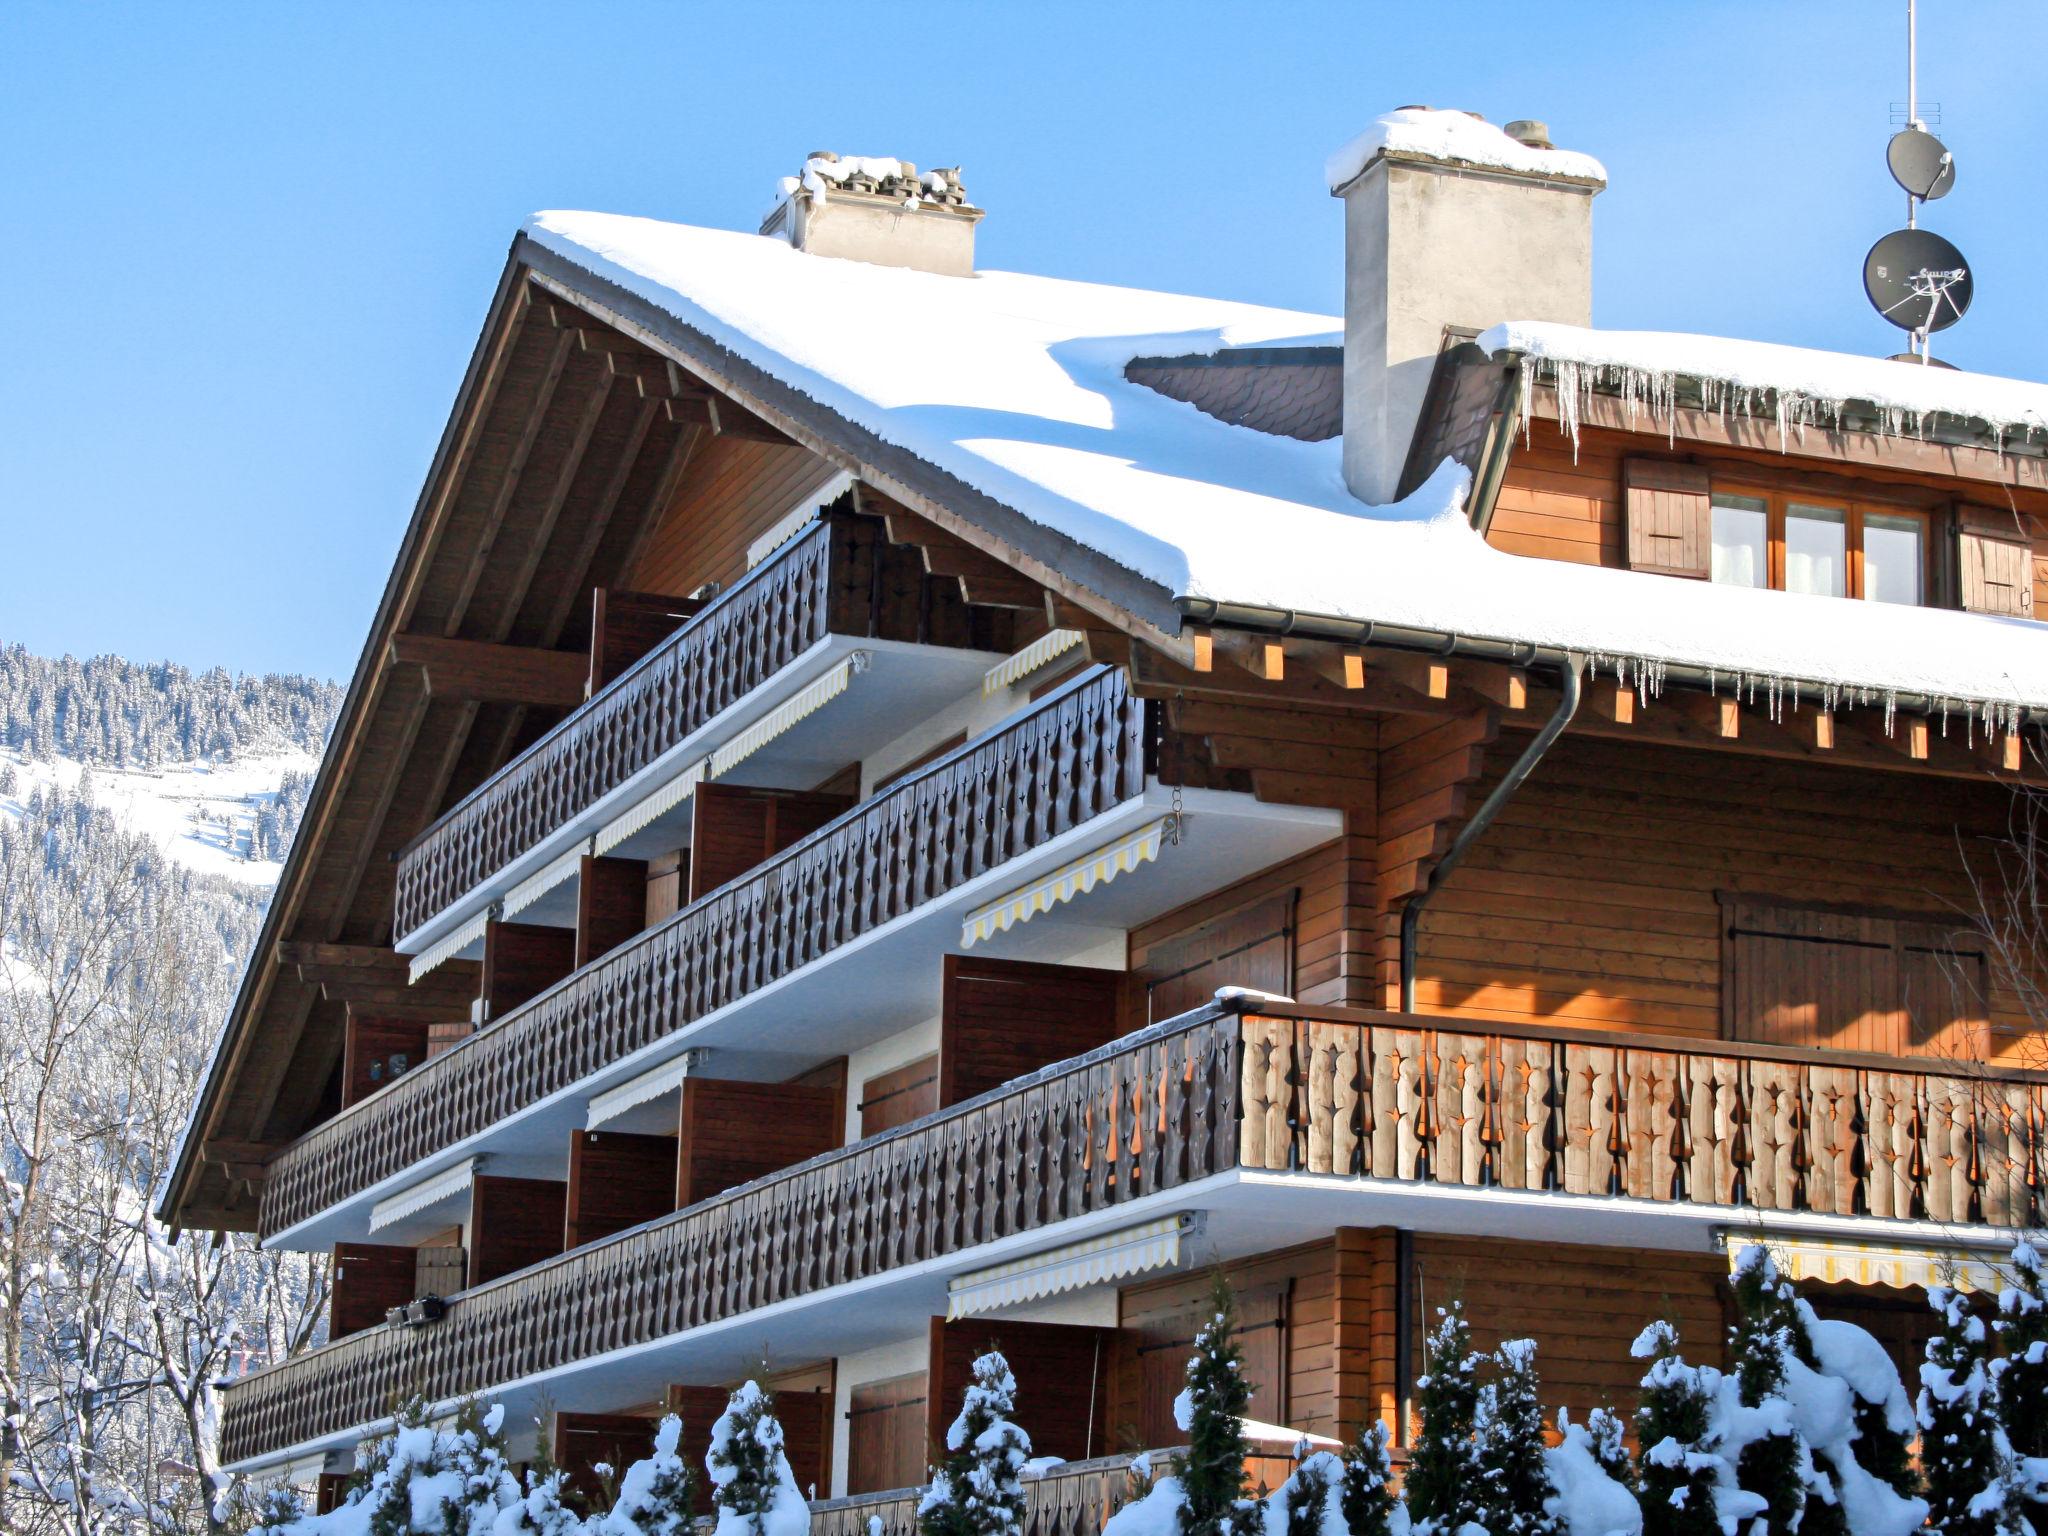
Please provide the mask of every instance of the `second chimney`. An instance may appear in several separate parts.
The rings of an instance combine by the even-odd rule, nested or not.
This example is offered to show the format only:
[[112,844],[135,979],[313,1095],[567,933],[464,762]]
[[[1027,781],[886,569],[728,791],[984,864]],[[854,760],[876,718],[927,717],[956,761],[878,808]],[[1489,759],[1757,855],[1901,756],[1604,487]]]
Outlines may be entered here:
[[972,276],[975,227],[985,212],[966,201],[957,167],[920,174],[912,163],[874,157],[844,157],[823,150],[808,156],[801,177],[785,178],[780,188],[782,195],[761,226],[760,234],[786,239],[794,248],[814,254],[908,268],[949,276]]
[[1605,171],[1591,157],[1551,149],[1544,124],[1525,120],[1512,124],[1513,136],[1468,113],[1405,107],[1386,115],[1329,160],[1330,190],[1346,202],[1343,412],[1343,468],[1348,487],[1362,500],[1377,505],[1393,501],[1446,325],[1483,329],[1505,320],[1539,320],[1585,325],[1591,321],[1591,201],[1605,185]]

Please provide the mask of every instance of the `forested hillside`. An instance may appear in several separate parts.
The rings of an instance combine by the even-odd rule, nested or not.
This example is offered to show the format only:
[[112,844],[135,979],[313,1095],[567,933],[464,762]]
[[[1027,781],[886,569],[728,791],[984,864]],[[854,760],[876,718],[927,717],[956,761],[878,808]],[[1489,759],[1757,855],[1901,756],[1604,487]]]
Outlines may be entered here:
[[0,1157],[9,1181],[0,1230],[0,1531],[77,1533],[216,1530],[248,1523],[242,1494],[218,1475],[218,1382],[312,1342],[325,1296],[324,1268],[291,1254],[263,1254],[245,1239],[169,1233],[150,1218],[153,1199],[262,920],[276,872],[302,811],[340,690],[299,677],[241,677],[105,658],[55,661],[0,647],[0,1083]]

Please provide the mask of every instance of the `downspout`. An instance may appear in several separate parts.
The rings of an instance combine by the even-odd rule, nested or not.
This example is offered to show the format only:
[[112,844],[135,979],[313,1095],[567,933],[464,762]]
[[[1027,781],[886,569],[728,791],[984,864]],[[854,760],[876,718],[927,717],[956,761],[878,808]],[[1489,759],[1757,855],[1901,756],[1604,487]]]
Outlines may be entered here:
[[1559,668],[1560,697],[1556,709],[1454,840],[1448,851],[1434,864],[1423,891],[1411,899],[1402,910],[1399,938],[1400,1009],[1404,1013],[1415,1012],[1415,967],[1418,924],[1423,909],[1468,850],[1522,785],[1575,715],[1580,699],[1583,658],[1572,653]]

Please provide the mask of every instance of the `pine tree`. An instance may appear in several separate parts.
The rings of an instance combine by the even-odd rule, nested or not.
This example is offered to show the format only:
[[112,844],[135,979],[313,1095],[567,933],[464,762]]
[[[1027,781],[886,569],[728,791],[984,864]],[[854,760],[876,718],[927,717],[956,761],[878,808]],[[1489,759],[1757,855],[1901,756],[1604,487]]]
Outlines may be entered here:
[[784,1454],[783,1431],[773,1411],[773,1399],[755,1381],[749,1380],[731,1395],[726,1411],[714,1425],[706,1463],[714,1486],[720,1536],[737,1536],[742,1530],[754,1536],[808,1536],[809,1513]]
[[919,1525],[925,1536],[1021,1536],[1025,1503],[1021,1475],[1031,1449],[1029,1437],[1011,1418],[1015,1411],[1016,1382],[1004,1357],[993,1349],[975,1360],[962,1408],[947,1432],[945,1465],[935,1470],[919,1509]]
[[1438,1311],[1439,1322],[1426,1341],[1427,1372],[1416,1383],[1419,1423],[1405,1484],[1406,1502],[1418,1536],[1455,1536],[1461,1527],[1482,1517],[1481,1471],[1473,1438],[1479,1395],[1477,1365],[1460,1301]]
[[1505,1340],[1492,1357],[1496,1378],[1482,1389],[1475,1415],[1474,1437],[1480,1472],[1481,1522],[1492,1536],[1564,1536],[1564,1525],[1545,1507],[1558,1496],[1543,1456],[1546,1444],[1533,1339]]
[[[1603,1406],[1589,1411],[1585,1427],[1586,1443],[1596,1463],[1609,1478],[1632,1493],[1638,1492],[1635,1469],[1626,1447],[1627,1425],[1617,1413]],[[1559,1408],[1559,1431],[1563,1433],[1567,1423],[1565,1411]]]
[[1929,1302],[1941,1320],[1940,1330],[1927,1342],[1917,1412],[1922,1441],[1921,1460],[1929,1506],[1928,1526],[1935,1536],[2007,1536],[2017,1528],[2013,1507],[2009,1443],[1999,1422],[1997,1396],[1990,1387],[1988,1330],[1961,1294],[1944,1285],[1929,1290]]
[[2041,1257],[2031,1241],[2021,1240],[2010,1255],[2014,1281],[2000,1293],[1996,1327],[2004,1355],[1991,1366],[1999,1415],[2016,1459],[2018,1509],[2038,1536],[2048,1536],[2048,1479],[2034,1473],[2048,1471],[2048,1296],[2044,1296]]
[[1632,1346],[1634,1357],[1652,1362],[1641,1382],[1642,1394],[1636,1420],[1639,1455],[1638,1495],[1644,1514],[1644,1536],[1722,1536],[1715,1501],[1716,1472],[1723,1462],[1708,1449],[1713,1401],[1719,1386],[1719,1372],[1687,1364],[1680,1353],[1678,1332],[1669,1322],[1658,1322],[1645,1329]]
[[307,1518],[309,1513],[298,1490],[290,1484],[282,1484],[265,1489],[256,1502],[252,1518],[252,1536],[292,1536],[292,1528]]
[[602,1528],[606,1536],[687,1536],[694,1529],[695,1479],[689,1466],[678,1451],[683,1422],[672,1413],[661,1420],[655,1432],[651,1457],[633,1463],[625,1472],[614,1507]]
[[1249,1515],[1240,1505],[1248,1446],[1241,1423],[1251,1398],[1251,1387],[1244,1377],[1242,1352],[1235,1340],[1236,1314],[1234,1295],[1219,1276],[1213,1289],[1211,1315],[1195,1338],[1186,1373],[1187,1386],[1175,1402],[1176,1422],[1189,1438],[1188,1451],[1175,1459],[1173,1470],[1183,1494],[1181,1536],[1212,1536],[1241,1529]]
[[1758,1431],[1738,1452],[1736,1471],[1739,1487],[1763,1500],[1764,1508],[1754,1536],[1792,1536],[1803,1529],[1807,1512],[1811,1454],[1793,1424],[1784,1389],[1797,1321],[1788,1287],[1781,1284],[1775,1266],[1762,1246],[1750,1245],[1740,1254],[1734,1286],[1739,1318],[1732,1332],[1731,1344],[1740,1401],[1745,1408],[1760,1409],[1768,1403],[1784,1405],[1758,1417]]
[[1396,1499],[1390,1485],[1389,1433],[1384,1421],[1374,1416],[1345,1452],[1342,1488],[1342,1512],[1349,1536],[1389,1536]]
[[1323,1536],[1330,1505],[1344,1479],[1344,1468],[1336,1456],[1328,1452],[1318,1452],[1300,1459],[1293,1473],[1272,1497],[1285,1515],[1284,1536]]

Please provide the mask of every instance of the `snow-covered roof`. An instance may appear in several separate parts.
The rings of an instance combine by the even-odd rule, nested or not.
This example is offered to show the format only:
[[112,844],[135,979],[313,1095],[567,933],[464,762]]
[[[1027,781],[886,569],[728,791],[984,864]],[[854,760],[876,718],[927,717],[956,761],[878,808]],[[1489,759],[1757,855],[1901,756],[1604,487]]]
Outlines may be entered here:
[[1464,111],[1408,107],[1379,116],[1362,132],[1329,156],[1325,166],[1326,181],[1333,192],[1342,189],[1379,155],[1412,156],[1477,168],[1606,184],[1607,174],[1601,162],[1586,153],[1535,147],[1508,136],[1503,129]]
[[[1448,462],[1403,503],[1371,508],[1346,490],[1338,441],[1307,443],[1228,425],[1124,377],[1135,356],[1178,356],[1253,346],[1334,344],[1341,325],[1335,317],[996,271],[962,279],[805,254],[773,239],[616,215],[549,211],[529,221],[528,236],[568,263],[616,285],[784,385],[1033,523],[1090,549],[1171,595],[1579,650],[1653,667],[1665,663],[1863,690],[2048,707],[2048,625],[1739,588],[1513,555],[1491,547],[1466,519],[1466,474]],[[1514,326],[1501,335],[1529,347],[1562,332]],[[1967,391],[1984,382],[1944,372],[1949,387]]]

